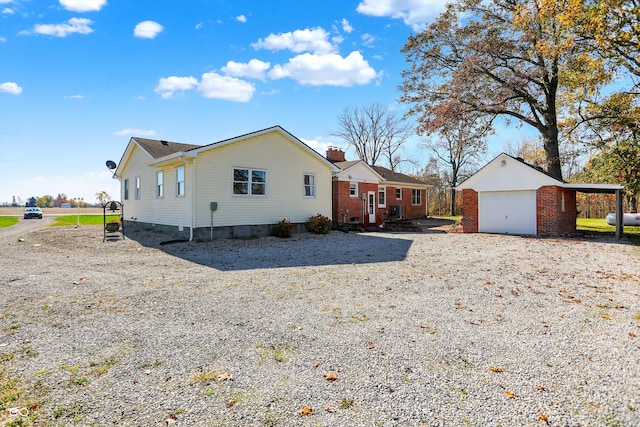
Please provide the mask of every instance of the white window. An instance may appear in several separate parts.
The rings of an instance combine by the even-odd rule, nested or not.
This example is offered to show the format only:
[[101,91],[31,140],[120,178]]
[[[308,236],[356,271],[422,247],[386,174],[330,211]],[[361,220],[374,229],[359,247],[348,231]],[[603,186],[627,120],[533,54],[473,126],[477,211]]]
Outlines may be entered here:
[[124,200],[129,200],[129,179],[125,179],[124,182]]
[[313,198],[317,197],[316,196],[316,182],[315,178],[316,178],[314,174],[304,174],[303,177],[304,197]]
[[386,187],[380,187],[379,185],[378,192],[378,207],[386,207]]
[[262,170],[246,169],[234,168],[233,173],[233,194],[237,196],[266,196],[267,184],[267,176],[266,171]]
[[141,198],[141,180],[140,176],[136,176],[135,179],[135,199],[138,200]]
[[349,188],[349,196],[353,198],[358,197],[358,186],[357,182],[351,182]]
[[163,171],[159,171],[156,175],[157,176],[156,193],[156,197],[158,198],[162,198],[163,196]]
[[412,189],[412,205],[421,205],[421,201],[422,197],[421,198],[422,193],[420,189]]
[[396,200],[402,200],[402,188],[396,188]]
[[184,166],[179,166],[181,167],[176,168],[176,196],[181,197],[185,196],[185,175]]

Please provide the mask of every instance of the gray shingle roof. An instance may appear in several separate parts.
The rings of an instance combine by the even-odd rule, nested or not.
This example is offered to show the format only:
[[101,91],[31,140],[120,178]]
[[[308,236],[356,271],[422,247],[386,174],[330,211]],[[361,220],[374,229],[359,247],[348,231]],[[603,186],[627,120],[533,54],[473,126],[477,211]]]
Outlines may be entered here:
[[413,184],[425,185],[425,183],[413,177],[400,173],[392,171],[384,167],[378,166],[372,166],[373,169],[387,181],[394,182]]
[[200,147],[199,145],[187,144],[158,140],[135,137],[132,138],[155,159],[156,159],[179,152],[185,152]]

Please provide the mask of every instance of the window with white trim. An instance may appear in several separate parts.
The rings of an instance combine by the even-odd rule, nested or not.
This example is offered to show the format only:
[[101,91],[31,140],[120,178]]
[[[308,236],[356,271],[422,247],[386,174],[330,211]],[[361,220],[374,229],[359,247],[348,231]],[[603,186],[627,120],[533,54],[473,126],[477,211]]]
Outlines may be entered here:
[[402,188],[398,188],[400,187],[396,188],[396,200],[402,200]]
[[238,196],[257,196],[262,197],[266,196],[267,188],[267,174],[265,170],[233,168],[233,195]]
[[124,200],[129,200],[129,179],[125,179],[124,182]]
[[353,198],[358,197],[358,186],[357,182],[350,182],[349,189],[349,196]]
[[185,194],[185,173],[184,166],[181,166],[176,168],[176,196],[179,197],[183,197]]
[[304,197],[309,198],[316,198],[316,178],[315,174],[304,174],[303,177]]
[[378,207],[386,207],[386,187],[379,186],[378,189]]
[[156,197],[159,198],[163,198],[163,171],[158,171],[156,174],[157,179],[156,182]]
[[412,205],[421,205],[422,193],[420,189],[412,189]]
[[141,180],[140,176],[136,176],[135,179],[135,198],[136,200],[140,200],[141,196]]

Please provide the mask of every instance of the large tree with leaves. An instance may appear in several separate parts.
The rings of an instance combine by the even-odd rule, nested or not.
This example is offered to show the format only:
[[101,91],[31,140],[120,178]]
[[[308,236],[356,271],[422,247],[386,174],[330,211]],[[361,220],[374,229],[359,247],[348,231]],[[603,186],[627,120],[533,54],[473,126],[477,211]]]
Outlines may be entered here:
[[602,57],[611,61],[615,65],[626,69],[634,80],[636,88],[640,77],[640,0],[572,0],[572,3],[580,5],[563,11],[559,16],[560,21],[579,21],[581,29],[580,36],[594,43]]
[[568,105],[576,100],[575,95],[584,91],[594,91],[609,78],[602,61],[598,61],[587,43],[581,44],[577,19],[557,19],[557,15],[571,7],[577,7],[579,0],[456,0],[430,25],[423,32],[411,36],[404,48],[409,68],[403,72],[402,101],[411,104],[409,114],[416,117],[420,127],[426,130],[442,111],[454,110],[501,117],[508,121],[513,119],[538,129],[543,142],[548,172],[557,179],[562,179],[561,158],[559,143],[563,117]]
[[640,108],[635,94],[626,92],[612,94],[602,104],[594,105],[586,109],[586,114],[590,116],[590,120],[584,122],[578,135],[583,142],[597,150],[596,154],[591,158],[582,177],[600,182],[619,183],[625,186],[626,190],[628,207],[633,210],[637,210],[637,198],[640,193]]
[[403,121],[401,116],[378,103],[361,107],[346,107],[338,117],[339,130],[331,134],[344,139],[350,146],[354,148],[358,157],[369,165],[376,165],[381,157],[386,159],[391,170],[395,169],[400,160],[398,151],[412,133],[412,126],[407,122]]

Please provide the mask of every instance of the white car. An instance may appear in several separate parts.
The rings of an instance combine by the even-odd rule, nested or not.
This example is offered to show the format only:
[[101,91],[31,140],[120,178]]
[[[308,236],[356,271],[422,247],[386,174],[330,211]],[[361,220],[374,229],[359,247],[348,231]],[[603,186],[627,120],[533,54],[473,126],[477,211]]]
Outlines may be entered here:
[[[640,226],[640,213],[623,213],[623,226]],[[605,220],[607,224],[615,226],[616,224],[616,213],[610,213],[606,216]]]
[[43,215],[41,209],[38,207],[27,207],[24,212],[24,219],[35,218],[41,219]]

